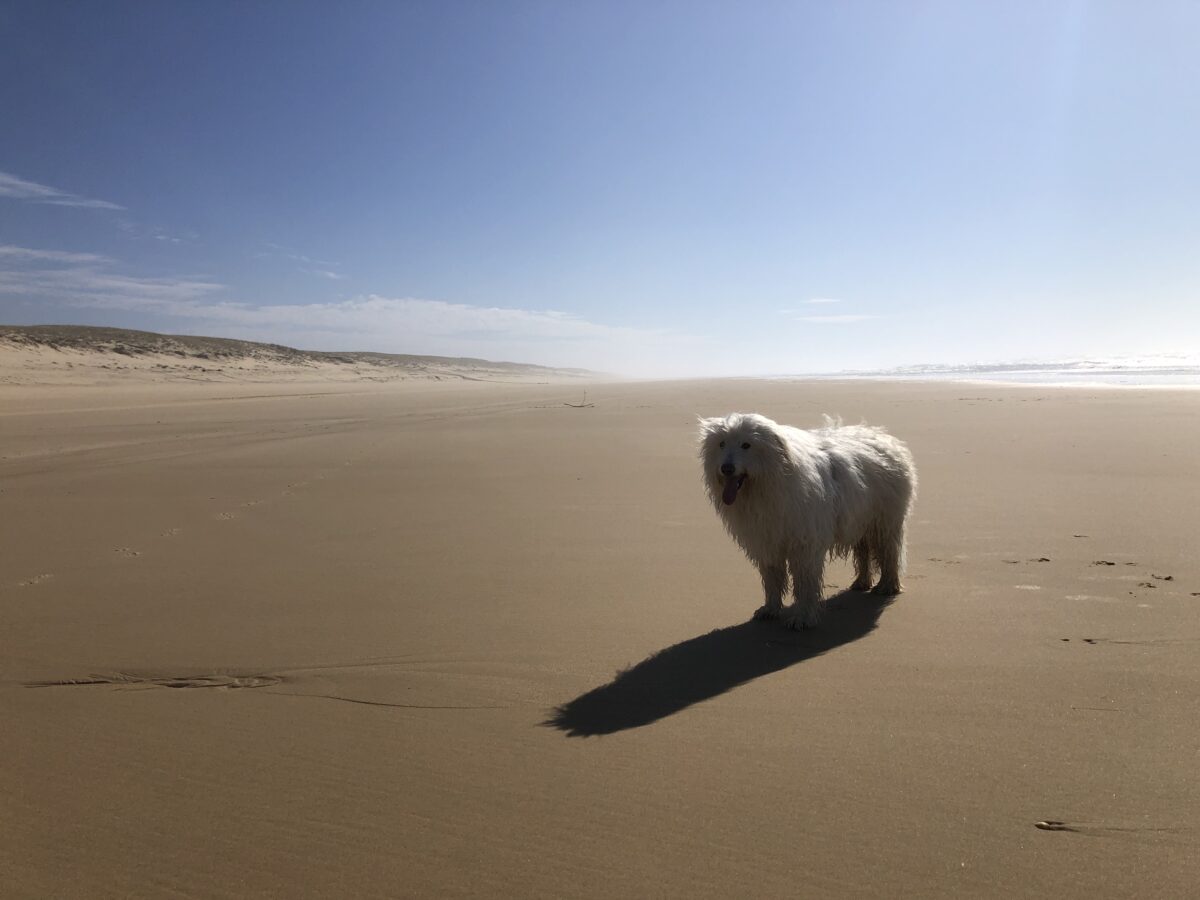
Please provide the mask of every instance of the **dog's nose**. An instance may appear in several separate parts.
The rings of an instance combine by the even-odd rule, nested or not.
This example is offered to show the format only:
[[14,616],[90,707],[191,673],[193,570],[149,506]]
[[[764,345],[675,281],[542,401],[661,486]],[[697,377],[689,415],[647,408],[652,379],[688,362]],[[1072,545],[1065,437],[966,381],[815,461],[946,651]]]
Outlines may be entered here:
[[720,470],[721,474],[727,476],[731,476],[734,474],[735,470],[734,466],[730,463],[727,462],[721,465]]

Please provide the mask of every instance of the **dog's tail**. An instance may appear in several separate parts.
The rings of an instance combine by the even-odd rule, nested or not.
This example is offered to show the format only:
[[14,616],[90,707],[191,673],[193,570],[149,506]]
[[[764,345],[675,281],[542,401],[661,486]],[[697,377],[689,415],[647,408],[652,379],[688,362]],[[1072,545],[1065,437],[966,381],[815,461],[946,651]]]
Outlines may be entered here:
[[827,414],[822,414],[822,421],[823,423],[820,430],[831,430],[843,427],[843,419],[839,416],[831,416]]
[[842,417],[822,414],[822,424],[816,431],[821,432],[836,430],[845,427],[852,427],[862,429],[882,435],[890,434],[884,426],[872,425],[868,424],[864,419],[860,419],[856,426],[847,426]]

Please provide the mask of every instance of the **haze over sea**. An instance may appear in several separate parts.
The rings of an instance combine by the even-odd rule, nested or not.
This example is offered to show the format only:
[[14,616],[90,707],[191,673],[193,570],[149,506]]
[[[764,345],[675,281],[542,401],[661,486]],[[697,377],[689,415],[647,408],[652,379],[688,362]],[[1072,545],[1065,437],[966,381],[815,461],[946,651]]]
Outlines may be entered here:
[[1033,385],[1047,387],[1200,388],[1200,356],[1173,356],[1095,358],[1044,362],[982,363],[952,366],[918,365],[887,369],[776,376],[780,380],[801,379],[854,379],[904,381],[949,381]]

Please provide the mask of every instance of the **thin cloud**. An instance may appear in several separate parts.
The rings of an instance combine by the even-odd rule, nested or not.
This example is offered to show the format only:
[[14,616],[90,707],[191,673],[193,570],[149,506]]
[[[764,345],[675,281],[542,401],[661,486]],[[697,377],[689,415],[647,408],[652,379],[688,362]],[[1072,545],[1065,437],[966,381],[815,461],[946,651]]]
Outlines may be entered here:
[[327,268],[331,268],[339,264],[331,261],[314,258],[298,252],[291,248],[272,242],[266,242],[262,245],[269,249],[253,254],[258,258],[283,258],[302,263],[308,266],[317,266]]
[[107,264],[113,262],[110,258],[99,254],[37,249],[21,247],[10,245],[0,245],[0,258],[21,261],[51,262],[67,264]]
[[[823,306],[843,303],[843,300],[838,298],[819,297],[815,297],[801,301],[802,307],[813,306]],[[779,310],[779,314],[793,318],[801,317],[810,315],[808,310],[801,308],[785,308]]]
[[[196,301],[190,298],[167,307],[157,304],[155,311],[255,327],[269,327],[332,335],[374,337],[378,336],[460,338],[478,341],[522,340],[527,341],[580,341],[649,336],[649,332],[598,324],[561,312],[478,306],[415,298],[390,298],[377,295],[366,295],[336,302],[305,304],[283,304],[260,306],[228,301]],[[144,296],[131,295],[127,299],[128,309],[145,309]]]
[[[851,313],[831,314],[813,314],[803,309],[784,309],[779,312],[796,322],[816,324],[852,324],[880,318],[871,314]],[[825,306],[844,303],[841,298],[815,297],[803,301],[805,306]]]
[[828,315],[796,316],[794,321],[822,324],[850,324],[879,318],[879,316],[864,314],[842,314],[840,315]]
[[337,271],[338,263],[332,261],[311,257],[286,246],[272,242],[264,242],[263,246],[268,249],[258,251],[253,254],[256,259],[284,259],[301,264],[297,270],[301,273],[331,280],[345,280],[349,277]]
[[174,304],[196,300],[222,289],[223,285],[210,281],[187,277],[148,277],[128,275],[109,270],[114,262],[111,258],[97,254],[28,248],[6,245],[0,248],[0,263],[9,262],[9,267],[0,269],[0,294],[49,297],[74,306],[92,306],[117,309],[140,307],[149,311],[170,310]]
[[[473,338],[582,339],[641,333],[635,330],[601,325],[561,312],[475,306],[414,298],[388,298],[372,294],[329,303],[257,305],[213,298],[225,285],[192,277],[148,277],[123,274],[109,269],[112,260],[94,255],[5,246],[2,258],[43,264],[39,266],[19,266],[0,270],[0,293],[58,297],[77,306],[97,306],[246,325],[315,330],[332,334],[469,336]],[[49,268],[50,262],[69,264]]]
[[0,171],[0,197],[4,197],[36,203],[61,206],[115,210],[125,210],[122,206],[111,202],[84,197],[49,186],[29,181],[8,173]]
[[236,303],[191,302],[177,305],[177,313],[216,322],[236,330],[237,336],[325,349],[377,349],[382,351],[477,357],[624,372],[652,373],[666,370],[665,360],[674,352],[695,351],[701,340],[673,332],[601,324],[560,311],[478,306],[434,300],[366,295],[336,302],[258,306]]
[[[0,295],[44,298],[68,308],[84,308],[188,320],[190,331],[322,349],[365,350],[479,357],[630,372],[664,372],[663,350],[668,345],[683,353],[705,343],[695,337],[662,330],[641,329],[596,323],[562,311],[479,306],[416,298],[398,298],[369,294],[327,303],[255,305],[222,298],[225,285],[194,277],[147,277],[119,273],[107,258],[92,259],[93,255],[17,248],[0,257]],[[16,265],[2,266],[6,258]]]
[[178,244],[196,243],[198,236],[195,232],[187,232],[181,235],[157,226],[144,225],[121,217],[116,223],[118,228],[134,238],[141,240],[155,240],[163,243]]

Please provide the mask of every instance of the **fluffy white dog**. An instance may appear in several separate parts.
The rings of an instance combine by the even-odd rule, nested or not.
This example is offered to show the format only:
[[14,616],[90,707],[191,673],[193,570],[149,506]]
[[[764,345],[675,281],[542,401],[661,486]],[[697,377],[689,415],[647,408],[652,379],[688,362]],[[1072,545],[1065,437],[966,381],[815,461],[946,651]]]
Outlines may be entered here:
[[[918,481],[912,455],[904,444],[881,429],[867,426],[846,426],[827,418],[825,427],[812,431],[781,425],[759,414],[734,413],[722,418],[700,419],[700,453],[706,490],[727,530],[761,572],[766,603],[754,613],[756,618],[781,618],[789,628],[814,626],[820,617],[825,557],[853,555],[856,577],[851,590],[871,590],[873,569],[880,574],[873,593],[890,596],[901,592],[900,576],[905,562],[905,527]],[[784,610],[783,599],[790,572],[794,605]]]

